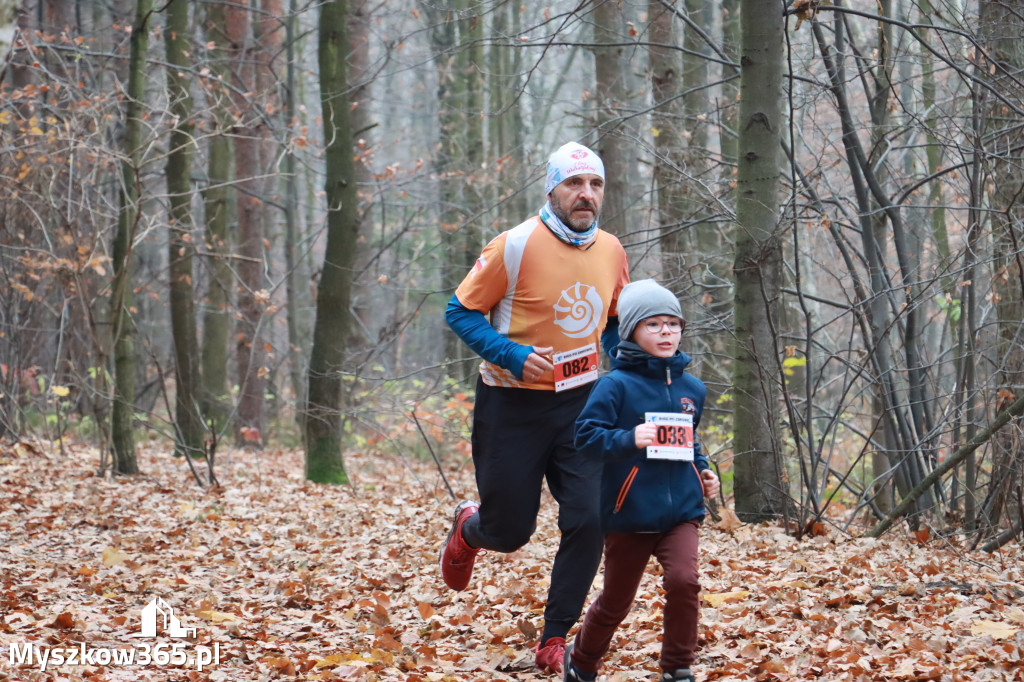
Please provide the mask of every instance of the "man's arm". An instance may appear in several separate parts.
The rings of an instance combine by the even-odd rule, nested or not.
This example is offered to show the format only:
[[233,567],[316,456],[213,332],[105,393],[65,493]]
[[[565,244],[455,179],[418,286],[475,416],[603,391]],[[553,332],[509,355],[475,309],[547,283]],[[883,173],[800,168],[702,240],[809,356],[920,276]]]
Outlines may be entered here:
[[532,351],[532,347],[519,344],[498,333],[491,325],[482,312],[469,309],[462,305],[454,294],[448,304],[445,315],[446,321],[452,330],[475,352],[485,360],[510,371],[519,379],[523,379],[523,367]]
[[617,315],[607,318],[606,326],[601,335],[600,340],[601,346],[610,359],[614,357],[614,353],[621,340],[618,332],[619,324]]

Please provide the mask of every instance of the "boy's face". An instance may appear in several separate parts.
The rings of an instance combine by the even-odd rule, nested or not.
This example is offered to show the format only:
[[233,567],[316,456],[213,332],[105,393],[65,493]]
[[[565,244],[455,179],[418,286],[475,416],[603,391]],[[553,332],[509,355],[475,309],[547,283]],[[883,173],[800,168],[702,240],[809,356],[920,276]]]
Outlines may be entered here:
[[670,315],[658,315],[639,321],[633,333],[633,340],[644,350],[653,356],[665,358],[671,357],[677,352],[679,345],[684,324],[680,318]]

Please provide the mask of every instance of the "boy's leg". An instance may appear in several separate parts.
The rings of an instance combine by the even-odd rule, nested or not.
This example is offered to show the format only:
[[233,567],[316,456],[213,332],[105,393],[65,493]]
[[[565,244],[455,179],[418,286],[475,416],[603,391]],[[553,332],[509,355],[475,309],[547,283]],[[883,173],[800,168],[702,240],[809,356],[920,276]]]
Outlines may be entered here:
[[700,587],[698,565],[699,522],[687,522],[680,525],[663,535],[654,550],[655,555],[663,568],[663,585],[666,595],[661,665],[663,670],[672,670],[691,667],[695,660],[698,636],[699,596]]
[[580,629],[575,638],[572,653],[573,664],[585,672],[596,672],[603,657],[607,652],[616,629],[629,612],[655,543],[660,536],[656,534],[624,533],[609,533],[605,541],[604,589],[587,611]]
[[553,446],[546,473],[549,489],[558,504],[559,545],[551,571],[551,579],[545,611],[545,624],[541,643],[552,637],[565,637],[569,630],[579,619],[595,574],[600,564],[604,538],[600,518],[600,493],[601,463],[576,451],[573,442],[575,420],[585,403],[589,390],[585,389],[565,393],[555,411],[564,426]]

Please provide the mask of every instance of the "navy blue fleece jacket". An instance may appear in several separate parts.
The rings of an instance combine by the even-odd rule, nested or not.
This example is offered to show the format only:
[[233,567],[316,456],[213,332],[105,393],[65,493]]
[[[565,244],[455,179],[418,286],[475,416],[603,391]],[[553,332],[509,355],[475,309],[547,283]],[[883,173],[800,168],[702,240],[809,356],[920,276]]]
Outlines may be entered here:
[[645,421],[645,412],[693,413],[695,434],[700,420],[706,395],[706,388],[700,380],[684,371],[692,359],[681,351],[669,359],[649,355],[632,342],[621,342],[612,364],[612,371],[598,380],[576,423],[575,445],[578,450],[603,461],[601,508],[605,532],[666,532],[678,524],[704,518],[703,486],[698,472],[709,468],[708,461],[695,437],[694,462],[646,458],[646,450],[635,447],[634,428]]

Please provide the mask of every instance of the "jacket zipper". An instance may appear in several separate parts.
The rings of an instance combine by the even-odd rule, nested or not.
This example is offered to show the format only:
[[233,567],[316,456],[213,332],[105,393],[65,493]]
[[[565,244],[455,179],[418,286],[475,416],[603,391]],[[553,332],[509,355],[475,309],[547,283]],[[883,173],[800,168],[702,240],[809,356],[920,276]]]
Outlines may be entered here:
[[[666,393],[668,405],[668,412],[675,412],[671,394],[671,367],[666,363],[665,372],[666,370]],[[668,488],[669,508],[674,508],[675,504],[672,493],[672,488],[670,485]]]
[[613,512],[614,513],[618,513],[622,507],[638,471],[638,466],[634,465],[625,480],[619,492]]

